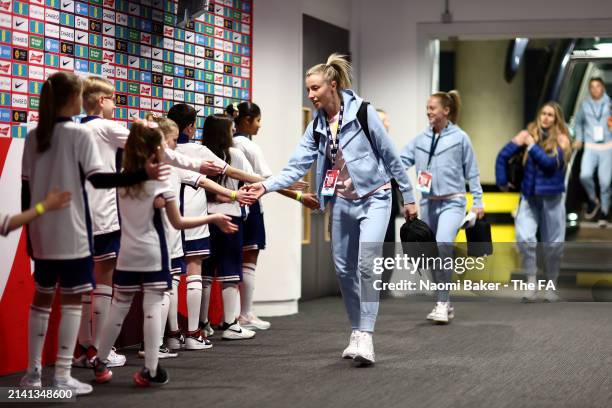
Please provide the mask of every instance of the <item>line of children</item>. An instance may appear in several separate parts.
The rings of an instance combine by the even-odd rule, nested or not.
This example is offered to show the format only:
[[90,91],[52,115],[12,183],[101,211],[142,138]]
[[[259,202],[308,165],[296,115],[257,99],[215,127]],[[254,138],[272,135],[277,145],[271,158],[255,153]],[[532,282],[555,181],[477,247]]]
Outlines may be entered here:
[[[169,235],[164,225],[161,210],[154,208],[154,199],[159,196],[164,198],[167,218],[175,229],[191,228],[214,222],[225,234],[235,232],[239,228],[231,222],[229,217],[221,215],[201,215],[197,217],[181,217],[175,191],[170,181],[149,181],[129,188],[121,189],[119,196],[119,208],[122,221],[121,247],[113,280],[114,284],[113,302],[103,329],[98,355],[93,362],[96,382],[108,382],[112,377],[112,373],[107,366],[109,354],[130,308],[134,292],[143,290],[145,361],[144,368],[134,375],[134,380],[137,385],[144,386],[165,384],[168,380],[167,372],[158,365],[158,352],[162,335],[162,305],[164,292],[172,288],[172,279],[170,273],[170,253],[168,245]],[[154,121],[140,123],[134,123],[127,141],[123,166],[126,171],[135,171],[143,166],[145,158],[154,152],[159,151],[164,138],[158,124]]]
[[41,94],[38,127],[30,132],[25,142],[22,163],[22,208],[29,208],[31,202],[41,202],[53,185],[71,193],[72,200],[69,206],[57,211],[52,217],[35,218],[27,228],[29,253],[34,260],[35,292],[30,310],[28,329],[28,368],[19,385],[26,387],[41,387],[42,352],[52,305],[57,285],[60,289],[61,316],[58,338],[58,348],[53,385],[58,388],[70,389],[77,395],[86,394],[92,391],[91,385],[80,382],[71,376],[72,351],[75,345],[81,317],[81,294],[90,292],[94,288],[92,249],[92,231],[88,200],[84,185],[87,179],[96,188],[107,188],[137,184],[149,178],[165,177],[165,166],[153,164],[155,157],[150,157],[139,171],[121,173],[103,173],[104,166],[92,133],[89,129],[73,122],[70,118],[81,113],[82,97],[82,82],[74,73],[62,72],[52,75],[44,82]]
[[[83,296],[83,311],[79,335],[79,341],[75,351],[73,366],[88,367],[90,362],[95,355],[98,342],[98,329],[103,326],[110,307],[112,292],[112,279],[119,250],[121,220],[118,214],[116,189],[110,189],[97,191],[88,184],[87,192],[91,199],[91,210],[93,222],[94,246],[94,273],[97,285],[90,298],[89,293]],[[115,106],[115,94],[113,84],[104,78],[89,77],[84,80],[83,93],[83,106],[87,115],[81,122],[93,132],[103,163],[103,171],[116,172],[120,170],[121,154],[130,131],[113,120]],[[212,175],[220,172],[224,163],[212,157],[207,160],[196,160],[177,153],[165,147],[163,160],[173,166]],[[125,356],[116,354],[113,349],[110,356],[109,366],[122,366],[125,362]]]

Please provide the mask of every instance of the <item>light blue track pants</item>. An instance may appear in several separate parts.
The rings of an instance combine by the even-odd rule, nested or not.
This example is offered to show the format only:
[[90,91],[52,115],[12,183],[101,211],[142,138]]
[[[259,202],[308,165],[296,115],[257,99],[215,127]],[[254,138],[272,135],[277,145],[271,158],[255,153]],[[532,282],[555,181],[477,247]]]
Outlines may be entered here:
[[539,227],[541,242],[540,246],[544,257],[544,267],[546,278],[556,283],[558,276],[565,238],[566,223],[566,215],[564,193],[548,196],[536,196],[527,198],[522,195],[515,222],[516,238],[522,257],[522,270],[528,276],[535,276],[537,271],[537,239],[536,235]]
[[[391,190],[381,190],[368,197],[355,200],[349,200],[334,196],[331,211],[331,232],[332,254],[343,299],[352,329],[373,332],[378,312],[379,302],[379,292],[374,290],[374,281],[381,278],[374,274],[372,268],[372,260],[368,257],[377,256],[382,256],[382,246],[386,232],[391,209]],[[368,243],[369,250],[362,252],[362,243]],[[372,247],[375,247],[379,253],[372,253]],[[381,245],[371,245],[377,243]]]
[[597,150],[585,148],[581,162],[580,179],[588,195],[590,200],[594,202],[596,198],[595,183],[595,174],[597,169],[597,175],[600,187],[601,203],[602,212],[609,216],[611,194],[612,172],[612,149],[602,150]]
[[[442,259],[454,256],[454,244],[457,233],[465,216],[466,206],[466,198],[462,196],[445,200],[422,200],[420,204],[421,218],[435,233],[439,251],[439,255]],[[449,269],[433,270],[433,278],[436,283],[450,283],[453,271]],[[437,290],[437,301],[442,302],[449,302],[449,290]]]

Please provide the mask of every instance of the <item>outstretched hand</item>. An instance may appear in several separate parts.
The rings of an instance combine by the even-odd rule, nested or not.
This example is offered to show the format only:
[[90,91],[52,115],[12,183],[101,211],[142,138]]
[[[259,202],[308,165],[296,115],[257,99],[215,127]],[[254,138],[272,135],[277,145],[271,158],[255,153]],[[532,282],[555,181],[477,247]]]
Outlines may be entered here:
[[50,211],[66,208],[69,204],[71,200],[71,192],[67,191],[61,192],[58,187],[54,187],[47,195],[43,203],[45,210]]
[[312,210],[316,210],[320,208],[320,204],[318,200],[316,195],[311,193],[304,193],[302,197],[301,203],[306,207]]
[[221,167],[216,164],[212,161],[208,160],[205,160],[201,162],[199,173],[208,176],[215,176],[223,172],[223,167]]
[[265,188],[261,182],[257,183],[256,183],[243,186],[240,190],[252,193],[254,198],[258,199],[266,193],[266,189]]
[[238,226],[232,222],[232,218],[224,214],[214,214],[212,223],[214,224],[222,230],[222,232],[229,234],[230,233],[234,233],[238,231]]

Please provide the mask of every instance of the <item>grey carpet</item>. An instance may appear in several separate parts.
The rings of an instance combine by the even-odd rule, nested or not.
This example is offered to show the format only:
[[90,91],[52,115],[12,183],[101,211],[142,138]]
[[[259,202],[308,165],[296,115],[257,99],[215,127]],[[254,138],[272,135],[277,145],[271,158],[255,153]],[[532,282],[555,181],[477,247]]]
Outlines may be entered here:
[[[383,300],[375,338],[377,364],[370,368],[356,368],[339,356],[348,341],[349,329],[340,298],[327,298],[301,303],[299,315],[270,319],[274,327],[249,341],[223,342],[213,335],[214,348],[206,352],[182,352],[178,359],[161,361],[169,371],[171,383],[158,389],[139,389],[132,386],[131,375],[142,363],[132,350],[127,350],[128,363],[126,368],[113,369],[115,377],[110,384],[96,385],[93,395],[78,398],[78,406],[149,407],[158,406],[257,407],[612,407],[612,303],[593,303],[521,304],[513,300],[455,302],[457,317],[449,326],[433,326],[423,319],[432,306],[432,302],[421,298]],[[19,375],[0,377],[0,386],[12,386],[18,382]],[[91,380],[90,370],[74,369],[75,376],[82,380]],[[46,369],[45,377],[50,376],[51,370]]]

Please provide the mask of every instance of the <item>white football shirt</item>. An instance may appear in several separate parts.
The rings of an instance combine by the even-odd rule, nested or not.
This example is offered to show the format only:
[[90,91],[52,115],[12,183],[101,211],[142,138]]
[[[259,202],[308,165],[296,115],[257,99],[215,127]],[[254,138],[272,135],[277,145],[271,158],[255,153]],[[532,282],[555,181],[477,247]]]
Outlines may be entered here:
[[29,132],[24,147],[22,165],[22,179],[29,182],[31,203],[42,202],[53,187],[57,187],[62,191],[72,192],[72,201],[68,207],[35,219],[29,225],[29,233],[34,259],[60,260],[65,259],[80,259],[91,255],[92,228],[90,211],[84,184],[87,177],[102,170],[104,166],[99,154],[94,138],[89,128],[71,121],[57,123],[54,128],[51,147],[42,154],[36,152],[37,143],[34,129]]
[[117,269],[122,271],[155,272],[170,269],[169,232],[163,219],[165,215],[162,210],[154,208],[154,198],[161,195],[166,201],[176,200],[176,196],[169,180],[162,181],[154,180],[149,180],[143,183],[143,187],[139,195],[135,197],[127,196],[125,188],[119,188],[119,211],[122,219],[121,232],[121,247],[117,261]]
[[[219,203],[216,202],[208,204],[208,213],[220,213],[232,216],[238,217],[243,215],[240,206],[238,202],[228,203]],[[253,175],[253,170],[249,162],[243,153],[238,148],[230,147],[230,151],[231,161],[230,165],[235,168],[242,170]],[[222,185],[231,190],[238,190],[240,181],[225,176],[225,179]],[[244,209],[248,212],[248,207]]]

